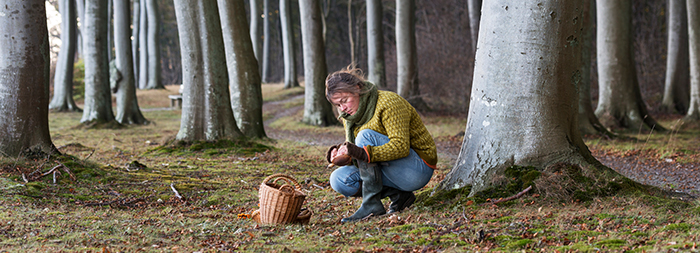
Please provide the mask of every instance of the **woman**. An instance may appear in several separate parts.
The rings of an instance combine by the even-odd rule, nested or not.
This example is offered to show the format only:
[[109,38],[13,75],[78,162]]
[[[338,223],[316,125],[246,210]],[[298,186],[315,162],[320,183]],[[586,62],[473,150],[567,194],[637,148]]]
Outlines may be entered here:
[[351,216],[341,219],[342,222],[356,221],[366,217],[386,214],[381,198],[390,197],[391,203],[389,213],[398,212],[410,206],[415,200],[413,192],[425,186],[432,176],[437,162],[436,145],[415,109],[404,99],[395,93],[388,91],[378,91],[374,84],[364,80],[360,70],[355,68],[348,68],[329,75],[326,80],[326,99],[338,109],[345,128],[346,142],[330,147],[325,155],[329,163],[340,155],[348,155],[353,158],[331,173],[330,182],[333,189],[346,196],[363,196],[362,206]]

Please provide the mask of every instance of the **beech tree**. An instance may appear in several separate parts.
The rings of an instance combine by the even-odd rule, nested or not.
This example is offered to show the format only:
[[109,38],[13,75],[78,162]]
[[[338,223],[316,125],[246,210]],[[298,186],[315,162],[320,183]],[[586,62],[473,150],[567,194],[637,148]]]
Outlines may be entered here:
[[250,35],[253,47],[253,50],[259,66],[260,65],[261,59],[261,53],[260,36],[259,27],[261,16],[259,5],[259,0],[249,0],[250,12]]
[[49,105],[49,109],[60,111],[82,111],[77,106],[73,98],[73,78],[74,64],[77,42],[77,21],[75,0],[58,0],[61,17],[61,42],[62,42],[56,63],[54,78],[54,95]]
[[298,87],[299,85],[297,78],[296,67],[296,57],[294,49],[294,37],[292,16],[291,11],[291,0],[280,0],[280,5],[279,9],[280,13],[283,52],[284,64],[284,88],[289,88]]
[[130,6],[128,0],[115,0],[113,4],[114,10],[114,24],[116,76],[110,78],[115,81],[112,91],[116,93],[117,110],[116,117],[116,121],[122,124],[143,124],[148,123],[140,111],[136,95],[136,91],[135,80],[133,70],[133,64],[130,37]]
[[690,105],[687,113],[684,119],[685,122],[691,122],[697,124],[700,120],[700,17],[696,14],[700,13],[700,3],[697,1],[687,0],[687,8],[689,43],[690,47],[689,48],[691,88]]
[[140,0],[139,23],[139,35],[138,39],[139,41],[139,55],[138,64],[139,66],[137,82],[140,89],[146,89],[148,85],[148,24],[147,6],[146,1],[148,0]]
[[593,165],[598,163],[585,145],[578,130],[577,113],[577,87],[581,80],[580,42],[583,23],[581,19],[582,1],[530,0],[511,0],[507,1],[484,1],[474,75],[466,130],[460,153],[455,165],[435,191],[456,189],[471,185],[471,196],[497,184],[507,168],[514,165],[535,167],[544,174],[555,174],[553,165],[563,163],[579,165],[589,173],[581,173],[587,176],[596,175],[593,180],[600,180],[597,176],[604,172],[614,174],[612,170]]
[[668,38],[666,71],[663,97],[660,109],[668,113],[675,112],[681,114],[686,113],[689,105],[689,86],[690,88],[688,29],[686,7],[686,0],[669,0],[668,5]]
[[597,60],[599,87],[599,99],[595,114],[603,125],[609,128],[634,129],[645,126],[657,130],[665,130],[648,114],[646,105],[642,99],[634,61],[631,11],[631,0],[597,0],[597,44]]
[[19,156],[40,153],[50,154],[57,151],[51,140],[48,121],[49,87],[49,55],[47,21],[44,0],[29,0],[25,1],[3,0],[0,3],[3,15],[0,15],[0,31],[4,34],[0,38],[0,48],[4,49],[0,56],[0,99],[0,107],[2,111],[0,115],[0,156],[10,157],[14,158]]
[[266,137],[263,125],[261,80],[250,37],[245,12],[244,0],[218,0],[219,9],[223,33],[223,38],[226,54],[226,62],[228,70],[231,94],[231,103],[234,115],[239,128],[246,136],[256,138],[262,138]]
[[85,7],[85,19],[83,33],[83,57],[85,65],[85,91],[84,108],[81,123],[88,124],[95,124],[108,123],[114,121],[114,115],[112,111],[112,107],[109,80],[109,65],[107,53],[108,48],[107,39],[108,34],[107,30],[108,14],[107,2],[102,0],[86,0]]
[[325,93],[325,80],[327,73],[325,50],[322,31],[321,18],[321,12],[319,0],[299,0],[301,22],[303,54],[305,85],[305,91],[304,112],[302,122],[310,125],[319,126],[326,126],[339,123],[335,117],[330,103],[326,100]]
[[236,124],[230,101],[225,54],[217,3],[216,1],[182,0],[174,0],[181,51],[183,83],[183,104],[180,129],[176,136],[176,140],[191,141],[212,141],[222,139],[237,139],[244,136]]
[[140,29],[140,7],[141,5],[139,0],[133,0],[133,4],[132,17],[133,17],[132,24],[131,36],[132,36],[131,42],[132,48],[132,53],[133,71],[136,85],[138,88],[139,66],[140,58],[139,53],[140,39],[139,41]]
[[590,89],[591,83],[591,68],[592,62],[591,58],[593,39],[593,28],[595,9],[595,0],[582,0],[583,9],[581,14],[582,28],[580,35],[581,55],[581,72],[578,95],[578,115],[579,129],[582,134],[597,134],[611,137],[616,135],[602,125],[595,114],[592,105],[591,93]]
[[367,40],[368,62],[368,67],[367,72],[369,81],[382,88],[386,88],[386,74],[384,52],[383,14],[383,6],[381,0],[366,0],[367,24]]
[[148,79],[146,88],[151,89],[164,89],[164,86],[162,82],[161,71],[160,43],[159,38],[159,31],[160,27],[159,22],[159,14],[156,0],[146,0],[147,26],[147,44],[148,50],[147,54],[148,60],[148,73],[147,77]]
[[263,36],[262,55],[262,59],[263,60],[259,61],[262,67],[261,77],[264,84],[270,82],[269,77],[270,73],[270,41],[271,37],[270,24],[270,19],[271,13],[269,7],[270,5],[269,0],[263,0]]
[[478,38],[479,28],[480,23],[481,15],[482,0],[468,0],[467,3],[468,5],[469,21],[472,43],[473,50],[476,50]]
[[419,111],[423,111],[428,107],[420,96],[418,72],[418,68],[417,51],[415,33],[415,0],[396,0],[397,7],[396,8],[396,44],[397,66],[397,93],[406,99]]

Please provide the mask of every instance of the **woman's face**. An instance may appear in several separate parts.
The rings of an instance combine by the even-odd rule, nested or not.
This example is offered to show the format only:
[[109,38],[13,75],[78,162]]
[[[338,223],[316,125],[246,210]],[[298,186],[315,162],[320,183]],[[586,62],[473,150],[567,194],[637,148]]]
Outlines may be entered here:
[[331,103],[335,106],[339,108],[339,110],[350,115],[354,115],[357,111],[359,106],[359,94],[346,92],[339,92],[331,95]]

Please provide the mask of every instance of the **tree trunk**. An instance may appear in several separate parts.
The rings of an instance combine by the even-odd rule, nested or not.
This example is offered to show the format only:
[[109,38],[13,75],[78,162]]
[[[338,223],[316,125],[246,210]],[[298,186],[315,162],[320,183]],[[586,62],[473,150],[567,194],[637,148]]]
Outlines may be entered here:
[[582,28],[582,22],[577,22],[580,18],[582,6],[580,1],[534,1],[513,0],[509,1],[488,1],[484,3],[468,118],[463,144],[456,164],[436,189],[441,190],[457,189],[472,184],[471,196],[492,186],[506,169],[512,165],[532,166],[540,169],[559,162],[587,165],[595,161],[585,145],[578,130],[577,113],[577,86],[581,79],[580,46],[574,42],[580,40],[579,32]]
[[591,56],[593,40],[593,24],[595,20],[595,0],[582,0],[583,9],[582,14],[583,29],[580,36],[581,44],[581,80],[579,85],[578,98],[578,114],[579,130],[582,134],[599,135],[610,137],[615,136],[615,134],[607,130],[600,122],[596,116],[592,107],[590,90],[591,82],[591,69],[592,61]]
[[177,140],[190,141],[212,141],[222,139],[236,139],[244,137],[237,125],[231,108],[225,54],[217,5],[216,1],[182,0],[174,0],[181,50],[183,81],[183,104],[180,129],[176,137]]
[[471,36],[473,50],[476,51],[481,16],[482,0],[467,0],[468,4],[469,20]]
[[348,39],[350,50],[350,58],[351,64],[355,65],[357,62],[355,49],[355,45],[353,31],[353,17],[352,4],[352,0],[347,0],[347,6],[348,28]]
[[139,45],[140,39],[139,41],[140,27],[140,4],[139,0],[133,0],[133,7],[132,16],[133,18],[131,34],[132,55],[133,67],[133,73],[135,81],[135,85],[138,86],[139,68],[139,63],[140,59],[139,52]]
[[73,80],[74,62],[76,50],[77,36],[77,25],[75,0],[59,0],[59,7],[61,14],[62,21],[61,26],[62,31],[61,36],[62,45],[60,49],[56,66],[54,78],[54,95],[49,105],[49,109],[60,111],[82,111],[76,105],[73,99]]
[[84,13],[85,15],[85,1],[87,0],[75,0],[76,1],[77,15],[79,20],[78,25],[78,33],[77,46],[78,56],[79,54],[82,59],[83,50],[82,52],[83,40],[83,33],[85,18]]
[[397,80],[397,93],[411,103],[419,111],[424,111],[428,108],[420,96],[419,86],[418,69],[417,51],[415,33],[415,0],[396,0],[397,7],[396,22],[396,41],[397,71],[398,75]]
[[148,49],[148,76],[147,89],[163,89],[165,88],[162,82],[161,67],[160,46],[159,33],[160,27],[159,23],[160,21],[157,3],[157,0],[146,0],[147,7],[146,8],[148,19],[147,45]]
[[139,89],[146,89],[148,84],[148,26],[147,3],[146,5],[147,0],[140,0],[139,27],[140,25],[138,41],[139,39],[139,75],[137,81]]
[[597,59],[599,86],[599,99],[595,114],[603,125],[609,128],[637,129],[645,126],[657,130],[665,130],[648,114],[646,106],[642,98],[636,72],[633,50],[632,21],[631,16],[631,0],[597,0]]
[[[261,16],[259,5],[259,0],[249,0],[250,10],[250,35],[253,47],[254,54],[257,61],[259,66],[261,62],[261,56],[260,33],[259,28]],[[260,67],[258,67],[258,68],[260,72]]]
[[381,0],[366,0],[367,24],[367,35],[368,65],[368,80],[381,88],[386,88],[386,74],[384,53],[383,14],[383,6]]
[[83,115],[81,121],[84,124],[93,124],[108,123],[114,121],[114,115],[112,111],[109,78],[109,64],[107,56],[108,45],[107,44],[107,16],[108,12],[107,7],[107,2],[100,0],[86,0],[85,13],[84,42],[83,49],[84,53],[83,57],[85,65],[85,101]]
[[669,15],[668,24],[668,37],[667,64],[665,80],[664,92],[660,110],[669,113],[676,113],[683,114],[687,112],[689,101],[689,90],[690,84],[689,69],[688,32],[686,7],[685,0],[669,0],[668,11]]
[[107,52],[108,56],[108,61],[110,61],[114,58],[112,50],[113,50],[114,40],[113,27],[112,23],[113,13],[113,0],[107,0],[108,4],[107,28],[108,34],[107,38],[108,50]]
[[327,126],[338,122],[334,115],[330,104],[325,97],[325,79],[327,72],[325,49],[322,33],[321,18],[321,13],[319,0],[299,0],[302,36],[303,54],[305,85],[305,91],[304,112],[302,122],[310,125],[319,126]]
[[114,18],[115,50],[115,60],[118,73],[121,78],[118,80],[116,88],[116,102],[117,106],[116,121],[122,124],[143,124],[148,123],[140,111],[136,95],[136,89],[133,71],[133,64],[130,40],[130,6],[128,0],[115,0],[114,5]]
[[29,0],[25,1],[7,0],[1,0],[0,4],[3,13],[0,17],[0,45],[4,52],[0,55],[0,107],[2,111],[0,115],[0,156],[15,158],[19,156],[43,153],[48,155],[57,151],[51,140],[48,119],[49,89],[49,71],[50,67],[46,10],[44,0]]
[[247,20],[246,21],[244,0],[218,0],[219,8],[219,13],[221,20],[223,35],[223,39],[225,47],[231,93],[231,103],[234,115],[239,128],[246,136],[254,138],[262,138],[266,137],[263,125],[262,110],[263,101],[262,96],[260,76],[251,41],[249,35]]
[[690,74],[690,105],[687,113],[684,119],[685,122],[689,122],[698,123],[700,120],[700,17],[698,17],[698,13],[700,13],[700,4],[698,1],[688,0],[687,5],[689,48]]
[[280,15],[282,38],[284,65],[284,88],[286,89],[300,86],[299,85],[296,71],[296,58],[294,48],[294,34],[291,10],[291,0],[280,0]]
[[261,77],[263,83],[270,83],[269,77],[270,73],[270,40],[271,36],[270,27],[270,19],[271,13],[269,9],[269,0],[263,0],[263,9],[264,13],[263,24],[263,37],[262,60],[260,62],[262,66],[262,73]]

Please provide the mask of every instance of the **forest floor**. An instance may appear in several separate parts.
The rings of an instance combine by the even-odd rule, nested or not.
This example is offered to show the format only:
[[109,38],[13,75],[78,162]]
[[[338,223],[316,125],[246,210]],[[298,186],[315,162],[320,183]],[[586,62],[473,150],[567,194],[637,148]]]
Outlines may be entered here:
[[[700,252],[700,203],[697,199],[684,201],[655,197],[640,193],[593,197],[591,201],[553,202],[534,192],[514,200],[498,204],[480,204],[462,194],[453,195],[449,198],[420,200],[402,213],[377,217],[350,224],[341,224],[338,220],[353,213],[362,201],[336,194],[327,183],[330,174],[323,157],[326,147],[344,141],[341,126],[319,128],[299,124],[303,109],[303,88],[284,90],[279,84],[263,87],[265,129],[269,139],[240,142],[199,143],[188,147],[162,146],[171,141],[179,129],[180,110],[170,108],[167,95],[177,93],[176,85],[164,90],[139,91],[139,103],[144,114],[152,123],[144,126],[128,126],[121,129],[86,129],[79,127],[80,113],[50,113],[51,138],[65,156],[29,159],[2,159],[0,166],[0,252],[318,252],[460,252],[559,251]],[[590,150],[601,162],[635,181],[694,196],[700,196],[700,130],[660,133],[625,133],[626,139],[584,138]],[[276,172],[295,178],[306,197],[303,207],[313,212],[308,224],[270,225],[259,224],[248,217],[258,206],[258,189],[263,180]],[[466,118],[424,114],[423,119],[437,143],[440,161],[432,182],[416,193],[426,197],[449,171],[459,155]],[[678,118],[666,118],[659,121],[666,126],[675,123]]]

